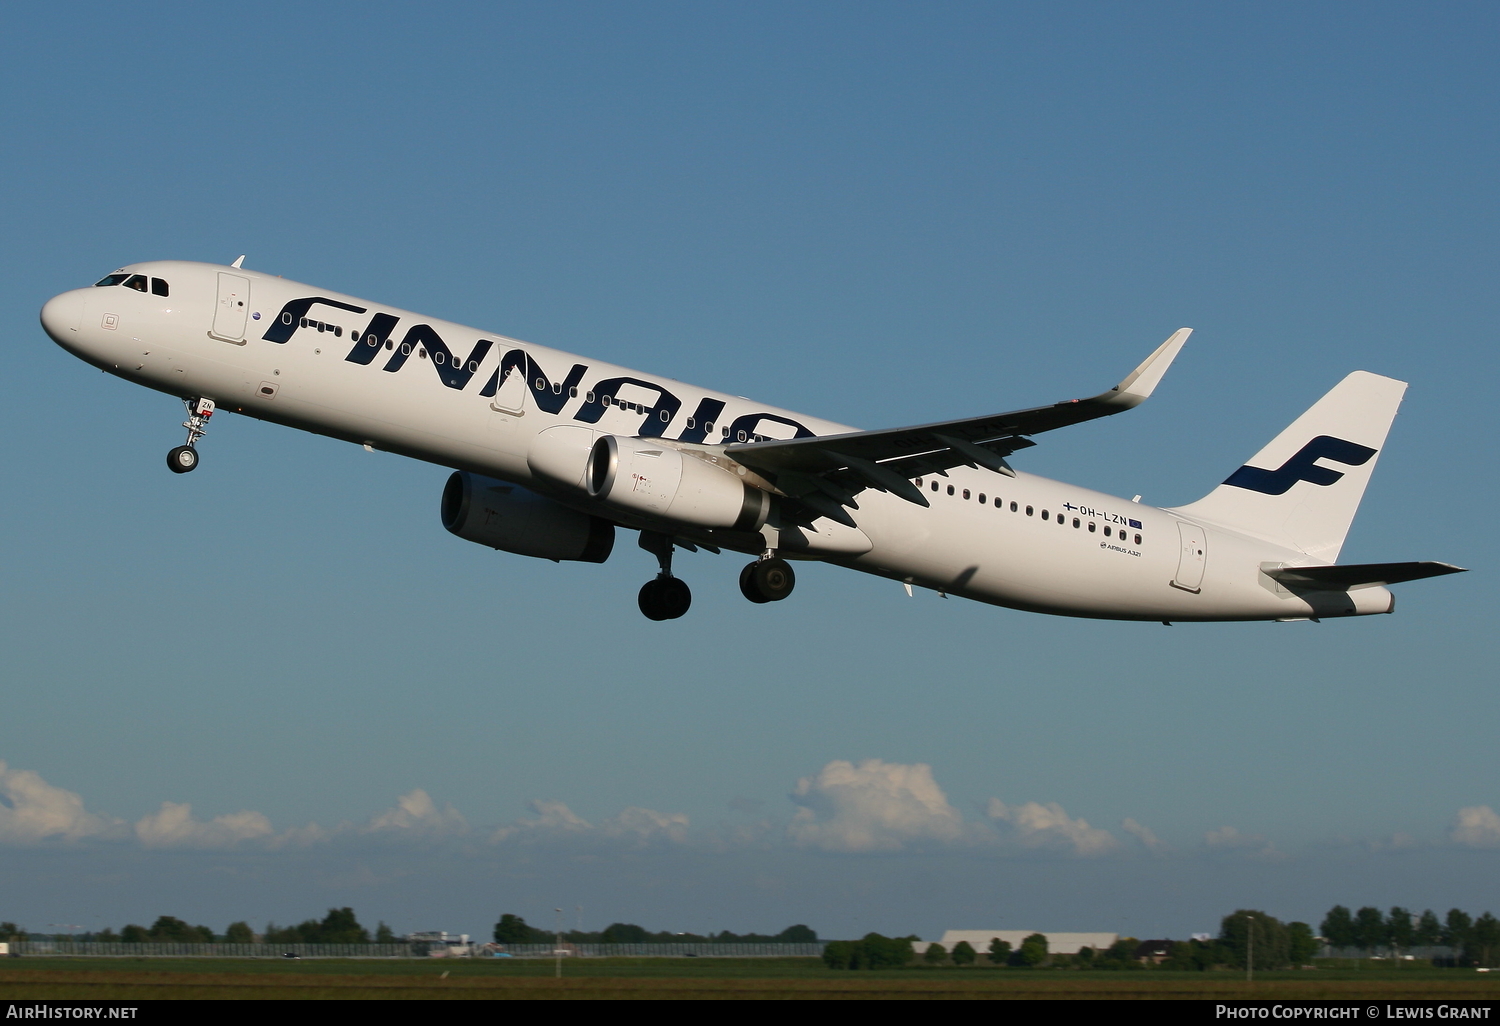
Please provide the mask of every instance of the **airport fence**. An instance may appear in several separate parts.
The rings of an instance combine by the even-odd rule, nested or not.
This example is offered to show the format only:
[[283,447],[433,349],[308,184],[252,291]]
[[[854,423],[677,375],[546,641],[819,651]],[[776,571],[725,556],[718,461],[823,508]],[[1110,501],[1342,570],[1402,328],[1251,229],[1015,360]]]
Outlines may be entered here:
[[[739,943],[685,942],[680,943],[594,944],[564,944],[562,949],[571,956],[582,957],[710,957],[733,958],[776,957],[821,957],[826,942],[790,943]],[[517,957],[554,957],[555,951],[553,944],[511,944],[505,946],[505,953]]]
[[397,943],[379,944],[252,944],[228,943],[161,943],[25,941],[9,943],[9,952],[19,955],[63,955],[97,957],[283,957],[288,954],[309,958],[392,957],[426,957],[428,944]]
[[1401,949],[1393,953],[1389,947],[1381,947],[1368,949],[1352,947],[1335,947],[1325,943],[1320,946],[1319,957],[1345,959],[1406,961],[1452,961],[1460,953],[1457,949],[1447,946],[1415,946]]
[[[472,945],[468,947],[448,947],[426,941],[380,944],[247,944],[225,943],[144,943],[35,940],[9,943],[9,953],[22,956],[128,957],[202,957],[277,958],[294,955],[300,958],[359,958],[493,957],[496,953],[521,958],[556,957],[554,944]],[[711,957],[726,958],[821,957],[825,942],[801,943],[697,943],[587,944],[564,943],[562,950],[570,957]]]

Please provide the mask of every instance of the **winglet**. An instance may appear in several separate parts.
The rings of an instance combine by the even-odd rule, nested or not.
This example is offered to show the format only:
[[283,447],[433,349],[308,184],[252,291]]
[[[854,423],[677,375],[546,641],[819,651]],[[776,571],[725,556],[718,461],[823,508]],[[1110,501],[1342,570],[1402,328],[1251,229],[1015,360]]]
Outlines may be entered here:
[[1184,327],[1177,330],[1128,376],[1106,395],[1120,405],[1135,406],[1150,396],[1194,329]]
[[229,266],[237,269],[241,268],[246,255],[242,254]]

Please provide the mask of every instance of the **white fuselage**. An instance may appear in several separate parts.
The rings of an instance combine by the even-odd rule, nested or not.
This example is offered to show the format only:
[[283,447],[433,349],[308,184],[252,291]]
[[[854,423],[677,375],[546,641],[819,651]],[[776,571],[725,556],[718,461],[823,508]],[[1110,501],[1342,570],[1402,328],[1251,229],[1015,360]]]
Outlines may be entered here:
[[[849,427],[252,271],[200,263],[160,261],[120,269],[166,282],[167,297],[122,287],[77,289],[50,300],[41,317],[48,334],[67,351],[111,374],[180,397],[205,397],[231,411],[531,487],[582,511],[611,515],[586,495],[536,481],[527,462],[532,441],[542,429],[579,422],[600,431],[696,445],[848,432]],[[1307,555],[1161,509],[1018,471],[1014,477],[961,466],[935,478],[918,479],[929,509],[872,488],[858,495],[857,530],[824,520],[798,553],[950,594],[1020,609],[1076,616],[1142,620],[1266,620],[1388,612],[1393,599],[1384,587],[1313,596],[1292,594],[1262,573],[1262,565],[1307,565]],[[638,517],[614,516],[626,526],[645,526]],[[526,372],[501,376],[502,364]],[[374,324],[376,343],[364,342]]]

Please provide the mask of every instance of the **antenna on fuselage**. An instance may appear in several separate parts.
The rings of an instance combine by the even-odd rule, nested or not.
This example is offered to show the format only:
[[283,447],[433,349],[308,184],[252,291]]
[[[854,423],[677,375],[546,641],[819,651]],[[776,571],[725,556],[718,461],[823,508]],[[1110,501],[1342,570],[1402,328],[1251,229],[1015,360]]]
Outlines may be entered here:
[[232,268],[239,269],[241,268],[246,255],[242,254],[230,265]]

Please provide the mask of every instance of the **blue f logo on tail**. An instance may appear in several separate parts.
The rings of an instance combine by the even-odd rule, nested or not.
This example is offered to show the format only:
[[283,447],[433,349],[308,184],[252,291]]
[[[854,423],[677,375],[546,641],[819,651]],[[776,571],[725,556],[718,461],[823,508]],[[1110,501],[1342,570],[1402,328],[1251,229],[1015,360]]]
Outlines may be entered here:
[[1223,483],[1274,496],[1285,494],[1298,480],[1321,486],[1329,486],[1340,480],[1345,473],[1316,465],[1315,461],[1322,458],[1350,466],[1361,466],[1375,456],[1377,450],[1331,436],[1321,435],[1311,440],[1276,470],[1266,470],[1246,465],[1235,472]]

